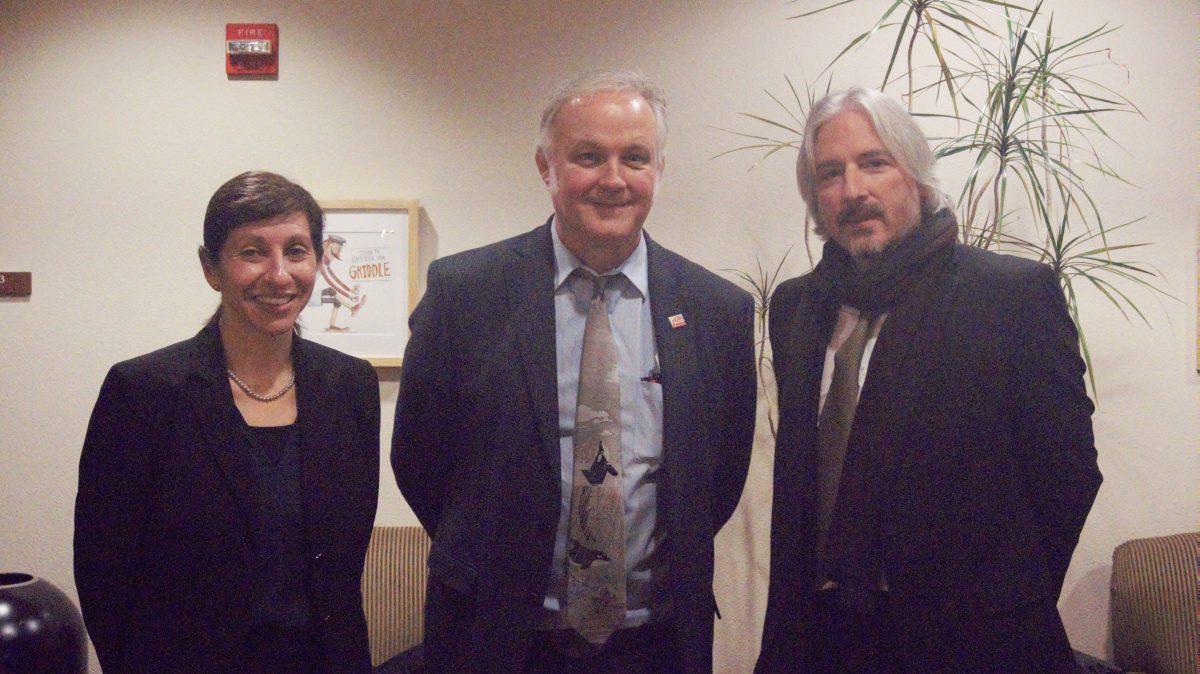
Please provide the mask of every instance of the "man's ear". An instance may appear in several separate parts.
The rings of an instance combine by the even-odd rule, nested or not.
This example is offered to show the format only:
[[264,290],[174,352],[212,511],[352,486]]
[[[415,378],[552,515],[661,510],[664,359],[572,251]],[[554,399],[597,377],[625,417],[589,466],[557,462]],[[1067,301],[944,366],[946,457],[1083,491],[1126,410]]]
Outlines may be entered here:
[[197,249],[198,257],[201,264],[203,273],[210,287],[219,292],[221,289],[218,275],[215,268],[216,264],[206,247],[202,245]]
[[917,187],[919,203],[919,212],[922,218],[925,218],[932,214],[932,206],[935,202],[934,195],[931,190],[924,185],[917,183]]
[[548,158],[542,149],[538,148],[535,152],[535,162],[544,184],[549,188],[551,184],[551,169]]

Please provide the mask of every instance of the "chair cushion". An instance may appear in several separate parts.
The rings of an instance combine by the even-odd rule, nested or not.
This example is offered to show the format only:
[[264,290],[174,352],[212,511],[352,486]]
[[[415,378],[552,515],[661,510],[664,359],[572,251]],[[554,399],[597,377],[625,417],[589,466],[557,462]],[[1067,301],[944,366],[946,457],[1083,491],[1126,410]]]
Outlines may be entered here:
[[411,527],[375,527],[367,551],[362,580],[363,607],[368,627],[372,665],[377,666],[419,643],[423,640],[423,610],[426,592],[427,562],[431,542],[422,527]]
[[1197,548],[1200,543],[1200,532],[1160,537],[1132,540],[1118,546],[1114,552],[1111,585],[1111,620],[1115,663],[1123,670],[1140,670],[1156,674],[1197,674]]

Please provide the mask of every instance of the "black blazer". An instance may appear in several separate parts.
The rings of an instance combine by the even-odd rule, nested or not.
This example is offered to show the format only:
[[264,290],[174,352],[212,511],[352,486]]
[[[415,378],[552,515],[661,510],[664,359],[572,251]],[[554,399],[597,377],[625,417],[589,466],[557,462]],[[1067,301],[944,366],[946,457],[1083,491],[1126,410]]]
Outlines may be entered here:
[[[193,338],[111,367],[101,389],[82,451],[75,521],[75,578],[87,628],[105,672],[246,671],[245,646],[249,629],[250,522],[246,514],[249,440],[230,392],[218,329],[212,323]],[[359,584],[376,508],[378,484],[379,400],[377,377],[368,363],[298,337],[293,346],[302,462],[301,491],[311,620],[324,656],[323,669],[366,671],[371,667]]]
[[[957,245],[947,269],[929,287],[906,298],[888,315],[872,355],[848,445],[846,471],[859,456],[882,457],[879,537],[892,606],[914,626],[936,620],[960,635],[1032,602],[1047,600],[1052,610],[1080,532],[1100,484],[1090,418],[1093,406],[1086,394],[1076,332],[1054,274],[1046,265]],[[815,577],[817,408],[824,357],[839,304],[808,275],[780,284],[771,302],[770,333],[779,392],[780,424],[776,449],[769,596],[759,671],[788,671],[788,655]]]
[[[433,540],[425,628],[427,658],[435,668],[494,672],[520,670],[548,584],[560,507],[560,487],[552,241],[548,224],[514,238],[436,261],[430,268],[428,290],[412,316],[397,407],[392,460],[399,488]],[[713,621],[713,536],[730,517],[740,497],[750,458],[756,401],[751,297],[733,285],[647,239],[651,307],[663,387],[663,482],[659,492],[658,515],[666,524],[670,587],[684,672],[711,672]],[[683,314],[686,326],[673,330],[667,317]]]

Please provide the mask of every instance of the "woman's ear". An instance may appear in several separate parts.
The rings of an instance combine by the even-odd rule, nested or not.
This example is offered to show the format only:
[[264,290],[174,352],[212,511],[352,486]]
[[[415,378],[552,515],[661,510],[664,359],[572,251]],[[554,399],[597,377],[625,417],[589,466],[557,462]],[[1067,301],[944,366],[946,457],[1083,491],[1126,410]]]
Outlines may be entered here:
[[206,247],[202,245],[198,249],[198,255],[206,281],[215,290],[219,292],[221,291],[219,276],[216,270],[216,264]]

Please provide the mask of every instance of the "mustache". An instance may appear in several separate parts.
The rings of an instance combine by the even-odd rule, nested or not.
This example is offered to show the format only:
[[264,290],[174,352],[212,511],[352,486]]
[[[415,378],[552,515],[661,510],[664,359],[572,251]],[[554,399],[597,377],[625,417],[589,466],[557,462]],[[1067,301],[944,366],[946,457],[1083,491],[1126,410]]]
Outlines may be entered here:
[[875,204],[861,203],[856,203],[851,205],[840,213],[838,217],[838,224],[843,225],[854,223],[871,218],[878,219],[883,219],[884,215],[881,206]]

